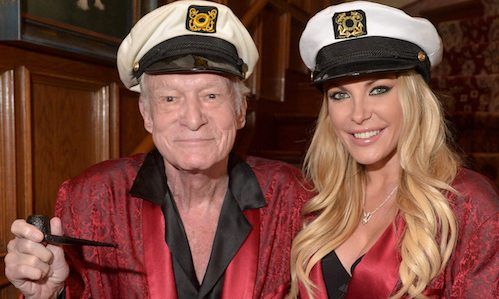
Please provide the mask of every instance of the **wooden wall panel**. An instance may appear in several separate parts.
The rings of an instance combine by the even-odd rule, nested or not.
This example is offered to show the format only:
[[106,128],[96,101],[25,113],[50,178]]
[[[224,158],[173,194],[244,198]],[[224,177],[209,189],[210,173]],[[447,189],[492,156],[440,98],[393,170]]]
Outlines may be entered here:
[[15,102],[16,134],[15,142],[16,148],[16,188],[17,218],[25,218],[32,213],[33,209],[32,192],[33,188],[32,183],[32,161],[31,150],[32,144],[31,131],[32,125],[31,112],[30,73],[25,67],[21,66],[16,68],[15,77],[15,93],[16,97]]
[[[0,212],[0,298],[17,298],[17,292],[6,280],[4,274],[4,260],[6,244],[11,239],[10,226],[15,218],[24,218],[33,213],[52,215],[56,192],[61,182],[76,175],[89,166],[103,160],[120,156],[120,114],[129,115],[136,112],[127,107],[119,107],[121,92],[124,88],[120,83],[115,66],[104,65],[100,63],[76,58],[72,59],[50,54],[45,54],[0,43]],[[132,101],[136,104],[136,98]]]
[[89,82],[43,75],[33,75],[31,82],[33,129],[32,127],[33,145],[33,167],[34,179],[33,183],[34,207],[34,213],[52,215],[53,203],[58,186],[66,179],[76,175],[89,166],[103,160],[110,158],[109,109],[109,87]]
[[126,90],[121,90],[119,107],[120,111],[120,156],[128,156],[145,137],[148,133],[144,128],[142,118],[138,106],[138,100],[139,94],[137,93]]
[[0,298],[7,298],[7,292],[13,292],[12,287],[9,287],[9,283],[5,277],[4,270],[4,258],[6,254],[8,241],[12,238],[10,231],[10,227],[16,215],[16,170],[15,151],[15,143],[14,145],[15,131],[14,102],[14,71],[11,69],[0,69],[0,139],[2,142],[0,145],[0,198],[5,200],[0,200],[0,266],[2,270],[0,273],[0,289],[11,289],[5,291],[0,294]]
[[285,71],[288,61],[289,42],[288,37],[288,28],[290,20],[289,14],[276,7],[268,5],[261,14],[262,21],[260,26],[261,34],[261,38],[259,51],[261,52],[259,65],[260,69],[260,84],[259,97],[264,99],[278,101],[284,101],[284,95]]
[[[107,111],[109,114],[108,119],[109,129],[108,127],[109,139],[109,158],[115,158],[120,157],[120,83],[114,82],[109,85],[101,91],[108,91],[109,93],[108,107]],[[104,95],[104,100],[106,97]]]
[[303,31],[305,27],[305,24],[295,19],[291,19],[290,26],[289,31],[290,29],[289,48],[289,69],[297,71],[302,73],[307,76],[306,78],[308,79],[308,73],[309,73],[308,69],[303,62],[300,56],[299,47],[299,40]]
[[226,4],[230,7],[233,12],[240,18],[242,18],[246,11],[249,9],[251,0],[228,0]]

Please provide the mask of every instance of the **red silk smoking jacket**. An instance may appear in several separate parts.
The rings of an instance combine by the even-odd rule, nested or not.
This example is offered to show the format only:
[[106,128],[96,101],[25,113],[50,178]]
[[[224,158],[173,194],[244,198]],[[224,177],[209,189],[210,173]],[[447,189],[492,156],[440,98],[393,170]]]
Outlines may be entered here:
[[[165,240],[165,219],[160,205],[145,197],[165,197],[158,188],[150,194],[132,196],[129,191],[138,177],[138,171],[151,166],[144,165],[154,151],[147,156],[140,155],[97,164],[76,177],[63,183],[59,191],[56,206],[56,215],[62,219],[64,234],[75,237],[115,243],[118,248],[65,246],[64,250],[70,269],[70,275],[66,281],[66,298],[177,298],[171,252]],[[238,203],[250,227],[249,233],[243,239],[219,277],[223,278],[222,298],[282,298],[286,293],[289,282],[289,256],[292,239],[301,227],[300,216],[301,205],[312,195],[305,190],[300,171],[284,163],[249,156],[245,162],[240,161],[241,169],[255,177],[263,196],[263,206],[258,208],[243,207],[244,203]],[[247,180],[239,180],[240,191],[232,192],[236,199],[248,197]],[[161,175],[166,178],[165,173],[143,177],[141,185],[161,182]],[[233,175],[229,175],[229,185]]]

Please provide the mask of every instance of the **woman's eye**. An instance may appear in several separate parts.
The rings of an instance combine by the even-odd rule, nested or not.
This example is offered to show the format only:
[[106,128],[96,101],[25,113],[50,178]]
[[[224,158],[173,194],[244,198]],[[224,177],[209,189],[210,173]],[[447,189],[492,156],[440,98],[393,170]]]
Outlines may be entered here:
[[336,92],[331,92],[329,95],[329,99],[334,100],[342,100],[348,98],[350,98],[349,97],[348,93],[340,91]]
[[210,99],[216,99],[217,97],[217,95],[215,94],[208,94],[207,98]]
[[391,90],[391,87],[383,86],[377,86],[370,91],[369,95],[380,95],[385,93]]

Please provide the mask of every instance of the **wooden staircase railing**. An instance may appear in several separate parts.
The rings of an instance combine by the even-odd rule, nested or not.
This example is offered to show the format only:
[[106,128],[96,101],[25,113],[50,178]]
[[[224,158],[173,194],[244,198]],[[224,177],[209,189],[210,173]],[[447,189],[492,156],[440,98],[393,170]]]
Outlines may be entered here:
[[151,134],[148,134],[134,149],[131,154],[132,155],[140,153],[146,153],[152,150],[154,147],[153,139]]
[[246,12],[242,18],[242,23],[247,27],[249,27],[253,22],[258,14],[259,14],[269,1],[270,0],[256,0],[250,7]]

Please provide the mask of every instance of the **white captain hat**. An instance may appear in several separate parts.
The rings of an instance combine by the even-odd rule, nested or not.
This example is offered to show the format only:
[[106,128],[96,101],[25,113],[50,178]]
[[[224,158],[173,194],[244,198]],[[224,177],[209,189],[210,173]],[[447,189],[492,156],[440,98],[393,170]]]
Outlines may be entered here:
[[194,1],[186,0],[171,3],[158,8],[141,18],[122,42],[117,53],[117,64],[120,77],[126,87],[140,93],[139,79],[143,73],[153,74],[174,73],[209,72],[238,76],[244,80],[250,76],[258,59],[258,51],[251,36],[245,27],[229,8],[223,5],[208,1]]
[[440,63],[443,49],[441,39],[432,23],[425,19],[410,16],[401,10],[388,6],[366,1],[355,1],[331,6],[321,11],[309,20],[301,37],[299,46],[302,59],[307,67],[311,70],[314,84],[321,85],[327,81],[344,77],[381,72],[403,71],[413,69],[420,73],[428,83],[430,75],[430,69]]

